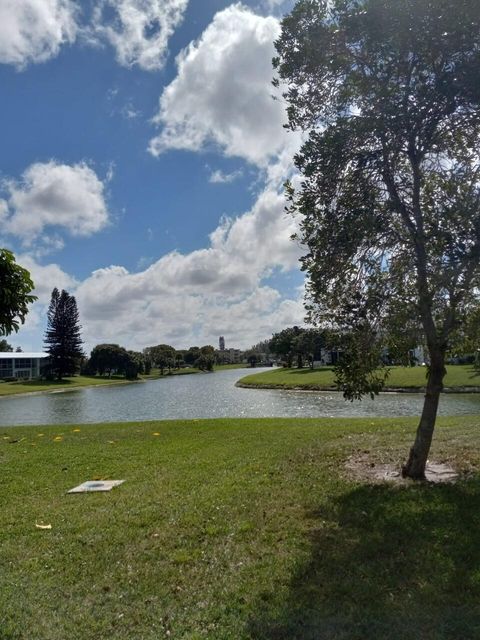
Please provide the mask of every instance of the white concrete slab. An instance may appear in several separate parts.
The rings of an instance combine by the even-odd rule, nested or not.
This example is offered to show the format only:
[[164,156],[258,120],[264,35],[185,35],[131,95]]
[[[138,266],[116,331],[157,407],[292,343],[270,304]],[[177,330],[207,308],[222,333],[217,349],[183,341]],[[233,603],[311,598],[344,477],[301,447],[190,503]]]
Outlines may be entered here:
[[88,481],[81,484],[73,488],[66,493],[70,494],[75,493],[98,492],[102,492],[111,491],[115,487],[120,485],[126,481],[124,480],[107,480],[103,481]]

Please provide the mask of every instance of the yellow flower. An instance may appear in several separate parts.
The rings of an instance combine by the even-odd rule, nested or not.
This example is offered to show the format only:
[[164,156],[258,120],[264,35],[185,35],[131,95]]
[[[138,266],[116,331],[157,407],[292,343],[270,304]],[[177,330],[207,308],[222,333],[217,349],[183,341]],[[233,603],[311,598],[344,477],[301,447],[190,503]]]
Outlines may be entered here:
[[155,436],[159,436],[162,435],[158,432],[155,432],[151,435]]
[[63,437],[61,436],[56,436],[54,439],[54,441],[62,441],[63,439]]
[[82,431],[78,428],[71,430],[74,432],[78,432]]

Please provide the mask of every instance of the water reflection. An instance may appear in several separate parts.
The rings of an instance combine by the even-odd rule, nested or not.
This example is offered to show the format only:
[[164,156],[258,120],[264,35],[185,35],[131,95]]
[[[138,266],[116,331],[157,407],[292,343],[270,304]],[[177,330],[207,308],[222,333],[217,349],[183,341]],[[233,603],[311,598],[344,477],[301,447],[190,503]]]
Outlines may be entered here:
[[[55,424],[129,421],[163,419],[177,419],[227,417],[361,417],[380,416],[419,415],[423,402],[423,394],[382,394],[373,401],[367,398],[359,402],[346,402],[340,393],[245,389],[235,387],[235,382],[246,374],[246,370],[238,369],[205,374],[174,377],[130,385],[73,390],[68,392],[5,398],[0,399],[0,426],[26,424]],[[480,394],[449,394],[442,397],[440,408],[440,415],[455,415],[480,413]]]

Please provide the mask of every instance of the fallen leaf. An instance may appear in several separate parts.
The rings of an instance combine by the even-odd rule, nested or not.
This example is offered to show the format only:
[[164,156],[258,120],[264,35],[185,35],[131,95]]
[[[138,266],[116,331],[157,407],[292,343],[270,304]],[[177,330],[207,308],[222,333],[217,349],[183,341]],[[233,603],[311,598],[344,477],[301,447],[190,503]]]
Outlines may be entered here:
[[75,432],[79,432],[82,430],[78,428],[74,429],[71,431]]
[[155,436],[159,436],[162,435],[158,432],[155,432],[151,435]]
[[56,436],[54,439],[54,441],[62,441],[63,439],[63,437],[61,436]]
[[50,524],[35,523],[36,528],[43,530],[48,530],[52,529],[52,525]]

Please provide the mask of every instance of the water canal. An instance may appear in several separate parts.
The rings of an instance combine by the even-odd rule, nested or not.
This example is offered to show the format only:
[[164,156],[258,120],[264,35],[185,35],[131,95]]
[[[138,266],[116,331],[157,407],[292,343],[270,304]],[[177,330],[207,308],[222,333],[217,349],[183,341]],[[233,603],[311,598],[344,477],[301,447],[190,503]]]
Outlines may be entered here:
[[[235,387],[235,382],[247,373],[243,368],[206,374],[177,376],[135,384],[81,389],[64,392],[51,392],[46,394],[0,398],[0,426],[31,424],[61,424],[176,419],[231,417],[350,417],[399,416],[418,415],[421,409],[423,394],[382,394],[374,400],[366,399],[355,403],[346,402],[340,393],[326,392],[306,392],[260,389],[244,389]],[[480,394],[449,394],[441,398],[440,415],[480,414]]]

